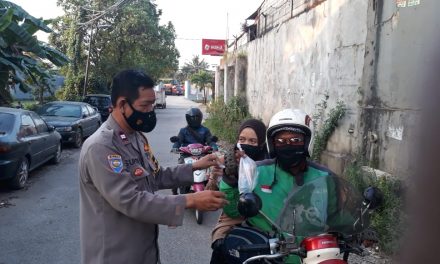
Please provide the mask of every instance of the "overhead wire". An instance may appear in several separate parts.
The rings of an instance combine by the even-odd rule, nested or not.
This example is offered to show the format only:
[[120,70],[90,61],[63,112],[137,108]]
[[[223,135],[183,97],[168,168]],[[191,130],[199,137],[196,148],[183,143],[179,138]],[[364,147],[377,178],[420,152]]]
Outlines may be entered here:
[[[78,24],[81,26],[87,26],[93,23],[109,13],[119,9],[120,8],[128,4],[134,0],[118,0],[116,3],[108,7],[104,10],[92,10],[94,9],[88,10],[93,12],[93,14],[89,20],[85,22],[81,23]],[[82,8],[87,10],[87,8],[85,7],[80,7]],[[96,12],[97,14],[94,13]]]

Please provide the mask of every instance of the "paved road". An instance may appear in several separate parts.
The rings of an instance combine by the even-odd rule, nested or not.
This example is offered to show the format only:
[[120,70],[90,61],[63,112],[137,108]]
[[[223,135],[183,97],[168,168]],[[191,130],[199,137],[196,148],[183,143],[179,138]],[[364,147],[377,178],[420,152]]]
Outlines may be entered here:
[[[8,191],[5,186],[0,185],[0,264],[45,263],[57,263],[75,264],[79,263],[79,222],[78,171],[77,166],[79,151],[72,148],[68,148],[63,151],[63,158],[61,163],[57,165],[46,165],[31,173],[30,182],[25,189],[17,191]],[[210,253],[210,233],[218,216],[218,212],[206,213],[203,225],[197,225],[192,211],[187,211],[184,220],[184,226],[173,229],[161,225],[159,239],[162,263],[166,264],[183,263],[209,263]],[[187,108],[195,103],[186,100],[182,97],[167,96],[167,109],[157,109],[158,123],[156,129],[147,135],[156,155],[163,166],[170,166],[176,164],[177,157],[169,153],[171,144],[168,140],[170,136],[177,134],[179,128],[185,125],[184,113]],[[171,194],[170,190],[162,190],[162,194]]]

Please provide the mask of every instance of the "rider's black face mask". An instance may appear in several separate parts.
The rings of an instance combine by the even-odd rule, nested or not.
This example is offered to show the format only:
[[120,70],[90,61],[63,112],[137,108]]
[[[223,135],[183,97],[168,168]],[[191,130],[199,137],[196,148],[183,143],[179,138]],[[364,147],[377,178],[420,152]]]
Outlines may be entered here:
[[280,165],[280,167],[287,171],[291,168],[299,165],[302,161],[306,160],[307,154],[305,150],[305,146],[303,145],[285,145],[281,146],[278,146],[274,148],[275,152],[277,161]]

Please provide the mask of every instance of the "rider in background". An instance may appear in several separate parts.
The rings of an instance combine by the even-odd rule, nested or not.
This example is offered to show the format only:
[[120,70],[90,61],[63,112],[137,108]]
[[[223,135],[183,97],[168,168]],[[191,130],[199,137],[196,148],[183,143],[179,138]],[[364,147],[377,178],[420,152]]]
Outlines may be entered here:
[[179,147],[186,146],[190,144],[199,143],[203,145],[207,145],[212,147],[214,151],[218,150],[217,144],[212,141],[212,135],[209,129],[202,125],[203,115],[200,109],[195,107],[192,107],[186,111],[185,117],[187,122],[187,127],[181,128],[178,134],[178,141],[174,143],[172,151],[178,151]]
[[[171,152],[177,153],[179,148],[192,144],[198,143],[204,145],[212,147],[213,151],[217,151],[218,147],[216,143],[212,140],[213,136],[208,128],[202,125],[203,115],[200,109],[195,107],[191,107],[186,112],[185,116],[187,123],[187,127],[181,128],[178,134],[178,141],[173,144]],[[181,155],[178,160],[178,164],[183,164],[184,162],[183,156]],[[173,188],[172,193],[176,195],[177,193],[177,188]]]

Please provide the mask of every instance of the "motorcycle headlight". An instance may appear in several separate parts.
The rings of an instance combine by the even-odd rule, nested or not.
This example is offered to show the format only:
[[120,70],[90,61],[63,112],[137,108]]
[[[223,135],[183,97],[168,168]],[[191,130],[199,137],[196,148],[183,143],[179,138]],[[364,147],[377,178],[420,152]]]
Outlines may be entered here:
[[197,156],[201,155],[202,151],[202,149],[200,148],[193,148],[195,149],[191,149],[190,151],[192,155]]

